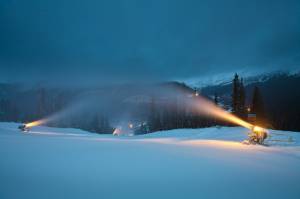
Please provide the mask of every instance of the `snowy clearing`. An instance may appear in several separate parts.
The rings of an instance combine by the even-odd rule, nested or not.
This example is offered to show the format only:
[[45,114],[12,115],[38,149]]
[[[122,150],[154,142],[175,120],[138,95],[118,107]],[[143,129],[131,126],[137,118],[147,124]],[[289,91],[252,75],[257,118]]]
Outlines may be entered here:
[[[110,135],[99,135],[76,129],[68,129],[44,127],[35,127],[28,133],[22,133],[17,129],[18,123],[0,123],[0,198],[6,199],[19,198],[114,198],[232,198],[300,198],[300,133],[294,132],[270,131],[272,136],[268,141],[269,147],[244,145],[239,143],[246,138],[247,129],[239,127],[230,127],[195,129],[181,129],[154,133],[140,136],[126,137],[118,137]],[[283,140],[289,140],[289,142],[280,142]]]

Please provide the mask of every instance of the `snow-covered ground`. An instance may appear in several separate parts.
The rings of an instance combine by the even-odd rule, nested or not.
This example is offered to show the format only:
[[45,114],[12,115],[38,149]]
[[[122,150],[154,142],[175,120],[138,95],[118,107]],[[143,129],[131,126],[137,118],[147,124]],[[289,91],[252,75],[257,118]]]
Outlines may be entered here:
[[[67,129],[43,127],[35,127],[28,133],[21,133],[17,128],[18,124],[12,123],[0,123],[0,198],[6,199],[23,198],[118,198],[249,198],[300,198],[300,133],[277,131],[270,131],[269,147],[246,145],[240,143],[246,136],[247,130],[240,127],[229,127],[197,129],[182,129],[159,132],[142,136],[124,137],[117,137],[110,135],[99,135],[76,129]],[[275,142],[270,140],[282,140]],[[290,142],[281,142],[285,140]]]

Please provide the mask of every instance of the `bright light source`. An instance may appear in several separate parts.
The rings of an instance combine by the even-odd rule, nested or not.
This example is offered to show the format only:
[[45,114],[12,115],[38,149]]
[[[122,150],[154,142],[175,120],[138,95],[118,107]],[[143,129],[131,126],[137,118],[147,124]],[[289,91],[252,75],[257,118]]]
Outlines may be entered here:
[[254,126],[252,129],[253,132],[258,133],[262,132],[266,132],[266,129],[263,128],[258,126]]
[[129,125],[129,128],[133,129],[131,128],[133,128],[133,124],[131,122]]
[[115,128],[115,131],[114,129],[113,135],[114,135],[118,136],[121,135],[122,132],[120,128]]

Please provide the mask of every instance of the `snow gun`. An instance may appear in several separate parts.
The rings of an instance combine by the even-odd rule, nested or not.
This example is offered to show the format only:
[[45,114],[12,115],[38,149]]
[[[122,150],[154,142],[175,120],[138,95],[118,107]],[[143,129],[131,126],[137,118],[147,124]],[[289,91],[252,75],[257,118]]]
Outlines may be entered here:
[[28,132],[29,131],[31,127],[38,126],[47,122],[49,120],[47,119],[39,119],[41,120],[34,121],[29,123],[23,124],[18,127],[21,131],[26,132]]
[[29,127],[25,124],[23,124],[17,127],[23,132],[28,132],[29,131]]
[[257,126],[253,126],[251,129],[251,131],[248,135],[248,140],[246,140],[242,143],[247,144],[257,144],[264,145],[264,141],[268,136],[267,130],[261,127]]

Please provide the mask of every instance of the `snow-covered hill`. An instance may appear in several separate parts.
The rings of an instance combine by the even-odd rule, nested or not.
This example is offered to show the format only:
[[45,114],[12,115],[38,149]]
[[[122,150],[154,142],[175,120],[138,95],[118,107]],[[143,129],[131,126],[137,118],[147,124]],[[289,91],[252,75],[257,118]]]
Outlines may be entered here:
[[273,144],[269,147],[244,145],[240,143],[246,136],[247,130],[239,127],[229,127],[197,129],[180,129],[130,137],[115,137],[111,135],[99,135],[76,129],[67,129],[43,127],[35,127],[28,133],[22,133],[17,129],[18,123],[0,123],[0,198],[141,198],[293,198],[298,199],[300,195],[299,185],[300,181],[300,153],[299,134],[295,132],[271,131],[272,139],[284,139],[292,135],[293,140],[287,144]]
[[[193,88],[197,88],[199,89],[210,86],[222,86],[227,85],[232,83],[232,80],[234,76],[234,73],[230,72],[231,73],[222,73],[215,75],[208,75],[204,77],[198,78],[197,77],[184,80],[180,80],[189,86]],[[268,81],[271,78],[275,76],[282,75],[292,76],[295,75],[300,75],[300,70],[296,70],[292,71],[282,71],[262,72],[255,72],[241,71],[236,73],[238,73],[240,77],[242,77],[244,81],[244,85],[248,85],[253,83],[262,82]]]

